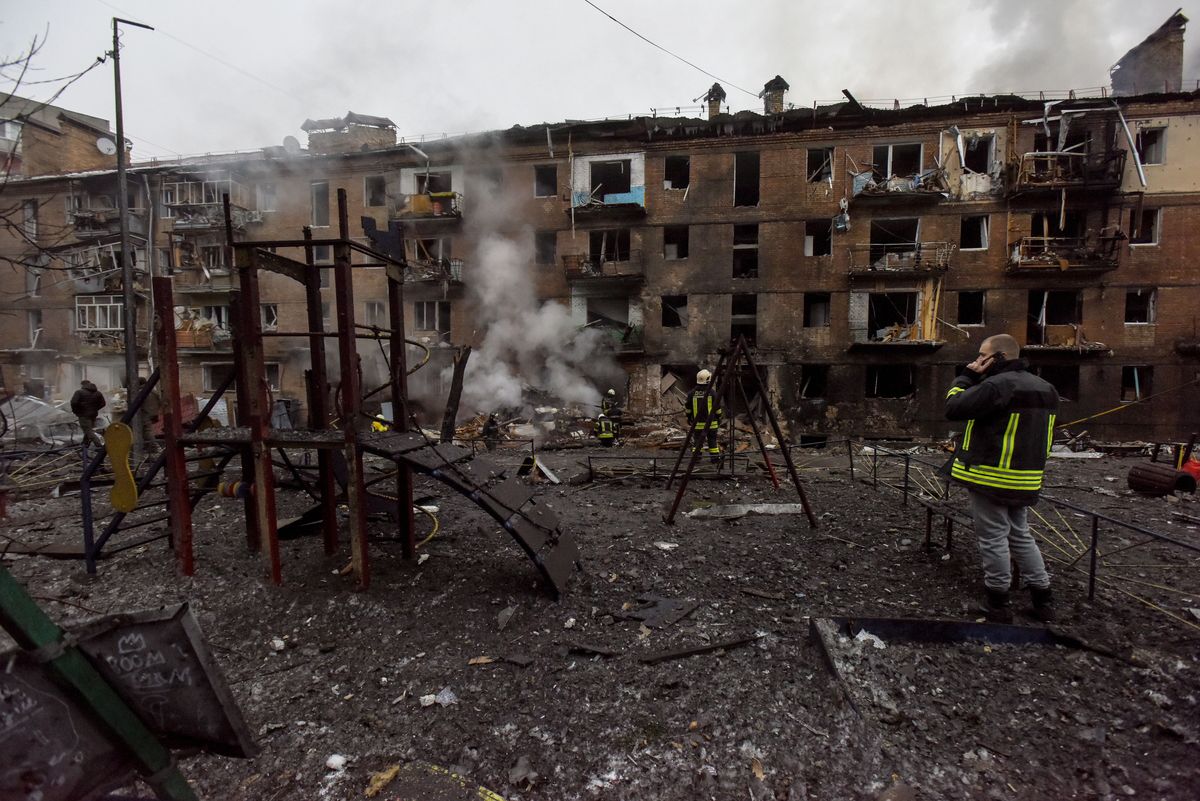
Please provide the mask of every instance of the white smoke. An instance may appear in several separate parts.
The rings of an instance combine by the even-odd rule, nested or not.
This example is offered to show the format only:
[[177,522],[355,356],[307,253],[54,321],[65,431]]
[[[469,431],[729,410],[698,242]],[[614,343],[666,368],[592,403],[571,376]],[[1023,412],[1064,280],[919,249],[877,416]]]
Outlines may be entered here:
[[464,382],[463,399],[464,413],[523,407],[526,387],[544,391],[566,404],[599,406],[601,397],[596,382],[606,385],[623,374],[610,352],[604,350],[604,336],[596,330],[579,328],[565,304],[538,299],[532,273],[533,255],[530,232],[502,233],[513,206],[501,196],[471,198],[468,212],[477,245],[469,266],[469,286],[477,313],[477,329],[483,333],[482,345],[471,354]]

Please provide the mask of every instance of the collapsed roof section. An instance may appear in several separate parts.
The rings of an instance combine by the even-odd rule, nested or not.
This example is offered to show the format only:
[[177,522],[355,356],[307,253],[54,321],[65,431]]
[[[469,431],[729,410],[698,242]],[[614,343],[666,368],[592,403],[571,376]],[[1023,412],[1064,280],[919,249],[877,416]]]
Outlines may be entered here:
[[1113,95],[1126,96],[1148,91],[1175,92],[1182,90],[1183,73],[1184,35],[1188,19],[1180,8],[1156,30],[1140,43],[1125,54],[1110,70]]

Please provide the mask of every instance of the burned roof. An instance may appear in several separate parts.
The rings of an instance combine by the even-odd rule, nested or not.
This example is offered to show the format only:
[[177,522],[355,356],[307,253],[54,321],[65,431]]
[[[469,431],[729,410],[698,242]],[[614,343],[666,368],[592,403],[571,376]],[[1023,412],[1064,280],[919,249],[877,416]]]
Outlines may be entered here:
[[778,74],[776,76],[765,84],[763,90],[763,94],[770,91],[785,91],[790,88],[789,84]]
[[300,128],[306,132],[321,131],[342,131],[352,125],[359,125],[382,128],[396,128],[395,123],[388,118],[370,115],[360,114],[350,111],[342,118],[334,118],[314,120],[307,118]]

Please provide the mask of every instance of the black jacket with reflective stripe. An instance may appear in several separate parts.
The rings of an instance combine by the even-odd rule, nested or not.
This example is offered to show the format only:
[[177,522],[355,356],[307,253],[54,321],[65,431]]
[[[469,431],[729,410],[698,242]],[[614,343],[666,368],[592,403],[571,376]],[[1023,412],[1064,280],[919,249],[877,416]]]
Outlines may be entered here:
[[719,428],[723,413],[723,409],[720,398],[709,394],[708,386],[697,386],[688,396],[686,410],[688,420],[695,428],[700,429],[710,428],[715,429]]
[[950,420],[966,420],[967,424],[952,464],[950,476],[954,481],[1008,505],[1031,505],[1036,503],[1041,487],[1047,455],[1050,448],[1058,405],[1058,394],[1053,385],[1027,371],[1027,362],[1019,359],[1007,363],[983,380],[969,370],[955,380],[946,396],[946,417]]

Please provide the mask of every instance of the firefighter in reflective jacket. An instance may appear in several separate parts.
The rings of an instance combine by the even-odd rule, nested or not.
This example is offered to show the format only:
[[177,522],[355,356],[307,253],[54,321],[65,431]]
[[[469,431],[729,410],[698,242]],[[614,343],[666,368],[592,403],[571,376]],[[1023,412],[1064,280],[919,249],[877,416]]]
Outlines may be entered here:
[[977,359],[954,381],[946,396],[946,418],[967,421],[961,442],[949,467],[952,480],[968,489],[984,573],[988,618],[996,622],[1012,622],[1009,600],[1012,560],[1017,563],[1022,579],[1031,591],[1035,616],[1046,622],[1054,620],[1053,600],[1042,554],[1030,533],[1027,520],[1028,507],[1038,502],[1046,460],[1052,442],[1059,395],[1052,385],[1027,371],[1027,363],[1018,357],[1020,346],[1009,334],[988,337],[981,345]]
[[710,370],[702,369],[696,375],[696,386],[687,398],[686,413],[689,424],[693,427],[693,451],[700,451],[705,444],[713,462],[720,460],[720,448],[718,444],[718,433],[723,414],[720,398],[710,395],[708,391],[712,376]]
[[603,446],[608,447],[613,446],[616,436],[616,431],[613,421],[604,414],[602,412],[594,423],[593,432]]

